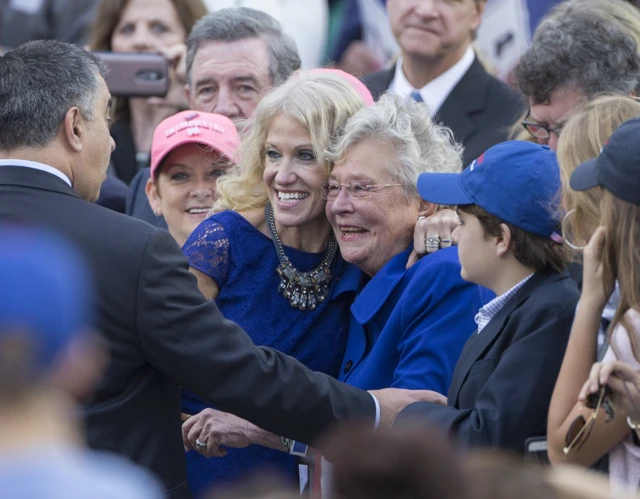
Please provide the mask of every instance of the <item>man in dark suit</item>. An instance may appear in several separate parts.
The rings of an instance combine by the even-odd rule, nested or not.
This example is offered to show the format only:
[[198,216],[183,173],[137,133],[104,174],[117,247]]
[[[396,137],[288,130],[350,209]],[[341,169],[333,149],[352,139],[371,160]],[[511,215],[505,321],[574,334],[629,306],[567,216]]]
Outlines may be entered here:
[[[247,119],[252,113],[262,97],[274,87],[285,82],[294,71],[300,68],[300,58],[295,44],[289,36],[283,33],[278,21],[266,13],[243,7],[223,9],[206,15],[195,24],[187,40],[186,93],[190,109],[224,115],[234,121]],[[150,168],[144,168],[134,177],[130,185],[126,205],[126,214],[146,221],[157,227],[167,228],[164,218],[155,214],[150,207],[145,190],[150,177]],[[215,87],[216,93],[209,90]]]
[[517,94],[487,72],[477,58],[471,45],[482,16],[486,0],[458,0],[454,2],[412,2],[405,0],[388,0],[387,5],[391,27],[401,49],[401,55],[393,68],[368,75],[363,80],[376,99],[387,90],[426,102],[437,120],[451,129],[457,141],[465,146],[463,161],[465,165],[492,146],[507,139],[510,128],[523,111],[523,101]]
[[381,423],[390,423],[399,409],[421,395],[406,391],[377,391],[374,396],[342,384],[325,375],[312,372],[293,359],[272,350],[256,347],[238,326],[224,319],[213,301],[207,301],[198,290],[195,279],[188,271],[188,264],[172,237],[165,231],[93,204],[104,180],[114,145],[108,126],[111,99],[103,77],[105,68],[97,57],[75,46],[58,41],[39,41],[26,44],[0,58],[0,221],[18,219],[47,226],[65,235],[85,253],[96,280],[100,318],[98,327],[108,343],[111,359],[101,386],[84,407],[90,446],[123,454],[154,471],[163,481],[170,498],[188,498],[180,418],[180,385],[185,387],[228,412],[234,413],[268,430],[304,442],[312,442],[323,431],[340,420],[360,418],[373,424],[379,412]]
[[521,141],[512,141],[494,146],[476,160],[461,174],[421,174],[417,188],[425,201],[457,205],[461,224],[453,233],[458,246],[463,278],[491,289],[498,296],[481,309],[475,318],[479,329],[467,342],[456,365],[445,405],[430,402],[412,404],[400,414],[398,421],[419,418],[452,431],[463,445],[471,447],[495,447],[523,453],[527,438],[546,435],[547,413],[555,383],[562,363],[579,294],[575,283],[564,269],[569,259],[561,239],[556,232],[560,220],[554,207],[560,186],[559,169],[555,155],[548,147]]

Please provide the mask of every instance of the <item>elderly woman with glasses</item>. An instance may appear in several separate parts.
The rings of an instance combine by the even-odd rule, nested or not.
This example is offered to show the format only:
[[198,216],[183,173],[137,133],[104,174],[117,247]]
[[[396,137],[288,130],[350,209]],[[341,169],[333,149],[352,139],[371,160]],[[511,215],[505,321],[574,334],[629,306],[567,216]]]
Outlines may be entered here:
[[[446,394],[463,345],[475,330],[474,315],[491,296],[489,292],[461,279],[457,248],[449,243],[448,247],[424,257],[407,270],[406,266],[411,251],[416,218],[433,214],[438,207],[422,201],[416,190],[417,177],[423,172],[458,172],[461,168],[460,146],[453,144],[450,130],[433,123],[424,104],[386,94],[376,104],[361,109],[348,119],[330,145],[327,157],[332,171],[321,191],[326,202],[326,213],[345,261],[350,263],[332,292],[332,298],[352,297],[346,352],[341,365],[339,380],[364,389],[396,388],[427,389]],[[236,447],[258,444],[280,449],[294,445],[285,438],[281,440],[234,416],[211,412],[205,422],[195,420],[190,426],[199,429],[188,436],[221,446]],[[441,396],[438,401],[446,404],[446,396]],[[441,244],[429,240],[426,244]]]

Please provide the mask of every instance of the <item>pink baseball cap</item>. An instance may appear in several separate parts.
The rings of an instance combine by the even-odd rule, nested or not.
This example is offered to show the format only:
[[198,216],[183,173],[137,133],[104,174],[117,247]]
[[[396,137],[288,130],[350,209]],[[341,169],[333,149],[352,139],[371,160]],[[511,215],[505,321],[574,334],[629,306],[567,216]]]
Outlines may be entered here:
[[361,80],[346,72],[338,69],[324,68],[309,69],[309,73],[330,73],[342,78],[358,93],[363,100],[366,106],[374,105],[374,98],[369,90]]
[[156,127],[153,136],[151,155],[151,176],[154,180],[159,165],[166,156],[177,147],[190,143],[196,143],[211,147],[222,154],[233,163],[237,163],[237,150],[240,144],[240,139],[234,123],[227,117],[217,114],[189,110],[178,113],[164,120]]

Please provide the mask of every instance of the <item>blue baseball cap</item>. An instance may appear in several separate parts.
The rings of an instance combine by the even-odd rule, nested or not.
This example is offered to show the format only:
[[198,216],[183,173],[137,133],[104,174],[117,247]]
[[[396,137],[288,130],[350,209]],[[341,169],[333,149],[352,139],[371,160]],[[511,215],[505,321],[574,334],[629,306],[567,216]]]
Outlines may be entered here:
[[583,191],[600,185],[615,196],[640,206],[640,118],[634,118],[624,123],[615,130],[603,147],[599,156],[583,163],[576,168],[570,177],[570,187],[575,191]]
[[549,147],[523,141],[508,141],[492,147],[474,161],[462,173],[424,173],[419,176],[417,184],[418,192],[425,201],[449,205],[464,205],[475,204],[501,220],[528,232],[562,242],[557,232],[560,221],[559,194],[561,185],[559,167],[555,153]]
[[65,240],[47,230],[20,227],[12,225],[0,225],[0,340],[7,335],[19,334],[26,336],[33,351],[32,368],[41,373],[52,367],[59,356],[80,334],[87,331],[93,322],[93,291],[84,260],[75,248]]

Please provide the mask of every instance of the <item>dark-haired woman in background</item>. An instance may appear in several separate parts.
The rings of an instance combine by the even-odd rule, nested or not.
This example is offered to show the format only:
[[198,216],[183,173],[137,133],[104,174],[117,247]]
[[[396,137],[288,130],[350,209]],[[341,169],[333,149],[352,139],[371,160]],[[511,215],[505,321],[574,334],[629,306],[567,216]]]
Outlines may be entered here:
[[[184,45],[186,38],[194,23],[208,12],[201,0],[102,0],[99,6],[91,41],[91,49],[98,51],[160,53],[164,55],[174,64],[186,49]],[[111,158],[113,174],[128,184],[141,168],[149,166],[151,143],[154,130],[160,122],[179,111],[188,108],[183,85],[176,75],[175,67],[170,66],[170,89],[164,98],[139,98],[119,99],[113,108],[114,123],[111,132],[117,146]]]

